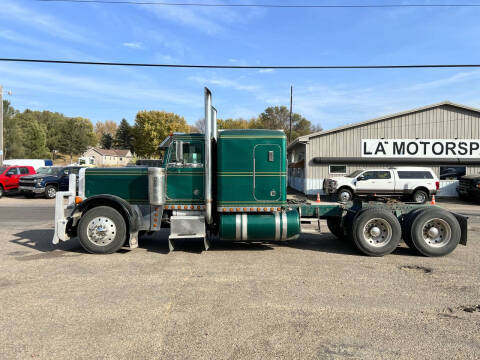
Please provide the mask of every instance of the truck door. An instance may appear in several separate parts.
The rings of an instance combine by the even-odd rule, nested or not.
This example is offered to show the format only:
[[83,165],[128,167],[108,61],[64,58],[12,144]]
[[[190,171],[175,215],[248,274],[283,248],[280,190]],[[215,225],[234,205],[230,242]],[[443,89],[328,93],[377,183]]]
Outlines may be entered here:
[[170,145],[168,153],[166,177],[166,196],[168,200],[185,202],[203,200],[204,198],[204,144],[200,141],[183,141],[178,143],[182,150],[182,159],[176,159],[176,154],[177,140]]
[[260,201],[270,200],[271,201],[280,199],[281,195],[281,146],[274,144],[259,144],[254,147],[254,156],[253,188],[253,193],[255,200]]
[[13,189],[17,187],[19,182],[19,172],[18,168],[14,167],[16,168],[10,168],[5,174],[6,178],[5,185],[5,190]]

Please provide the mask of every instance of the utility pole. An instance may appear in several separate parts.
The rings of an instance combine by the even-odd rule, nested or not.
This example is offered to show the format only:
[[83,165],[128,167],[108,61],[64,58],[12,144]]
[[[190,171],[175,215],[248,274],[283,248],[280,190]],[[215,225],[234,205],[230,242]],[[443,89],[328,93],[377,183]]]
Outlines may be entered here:
[[3,88],[1,84],[0,86],[0,166],[4,165],[3,164],[4,157],[3,150]]
[[288,140],[289,144],[291,142],[292,124],[292,112],[293,94],[293,86],[291,86],[290,99],[290,117],[289,122],[290,120],[289,129],[289,133]]

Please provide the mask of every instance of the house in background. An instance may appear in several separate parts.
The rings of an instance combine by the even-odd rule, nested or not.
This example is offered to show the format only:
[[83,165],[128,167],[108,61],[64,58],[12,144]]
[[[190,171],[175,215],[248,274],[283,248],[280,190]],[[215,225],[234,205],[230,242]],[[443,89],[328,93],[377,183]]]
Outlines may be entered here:
[[94,165],[99,167],[120,166],[125,166],[129,163],[132,158],[132,154],[130,150],[126,149],[110,149],[94,148],[90,148],[85,152],[79,160],[83,159],[85,161],[85,165]]

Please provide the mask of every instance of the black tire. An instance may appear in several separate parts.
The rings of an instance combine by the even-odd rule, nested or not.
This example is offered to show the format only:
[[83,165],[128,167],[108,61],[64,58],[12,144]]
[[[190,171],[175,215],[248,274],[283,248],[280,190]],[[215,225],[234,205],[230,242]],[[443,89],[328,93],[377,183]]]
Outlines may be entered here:
[[345,234],[344,229],[342,226],[342,221],[341,217],[328,217],[327,220],[327,226],[330,232],[336,237],[340,239],[341,239],[345,238]]
[[[401,239],[401,227],[399,221],[391,212],[380,209],[370,208],[359,212],[355,217],[353,221],[352,234],[352,238],[357,248],[363,253],[370,256],[384,256],[394,251],[397,247]],[[377,231],[375,228],[380,232],[378,236],[371,235],[370,231]],[[370,230],[366,235],[365,230],[367,226],[371,226]]]
[[[127,229],[125,220],[121,214],[118,211],[111,207],[105,206],[99,206],[87,211],[81,218],[78,227],[78,235],[80,243],[85,250],[91,253],[102,254],[107,254],[116,252],[124,245],[127,239]],[[101,232],[106,233],[103,238],[95,240],[94,238],[90,239],[88,231],[88,226],[95,226],[95,221],[99,221],[96,231],[96,236],[98,233],[98,227],[103,226],[98,219],[107,219],[102,221],[113,228],[114,230]],[[102,239],[106,242],[102,246]]]
[[49,199],[53,199],[56,197],[57,189],[54,185],[47,185],[45,189],[45,198]]
[[24,193],[24,195],[23,193],[24,197],[30,199],[35,197],[35,194],[33,193]]
[[424,190],[420,189],[413,191],[412,198],[413,202],[421,204],[423,204],[429,200],[429,194]]
[[415,219],[416,216],[421,212],[425,210],[426,209],[417,209],[410,211],[405,217],[403,222],[402,223],[402,237],[405,243],[410,249],[413,253],[418,253],[413,243],[411,233],[411,228],[412,224]]
[[[461,229],[459,224],[454,215],[442,209],[436,208],[427,208],[417,214],[411,225],[410,233],[412,244],[416,251],[424,256],[433,257],[443,256],[452,252],[457,246],[461,237]],[[437,237],[432,237],[429,230],[433,228],[439,231]]]
[[4,190],[2,185],[0,185],[0,198],[2,198],[4,194]]
[[340,202],[344,202],[351,201],[353,198],[353,194],[351,190],[347,188],[340,188],[337,192],[337,200]]

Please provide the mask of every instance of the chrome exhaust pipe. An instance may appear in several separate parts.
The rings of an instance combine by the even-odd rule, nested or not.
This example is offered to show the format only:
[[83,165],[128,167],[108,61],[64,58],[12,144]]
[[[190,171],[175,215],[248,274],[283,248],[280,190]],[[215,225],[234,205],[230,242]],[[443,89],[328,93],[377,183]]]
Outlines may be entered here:
[[213,221],[212,214],[212,139],[212,126],[213,124],[212,119],[213,115],[212,104],[212,97],[211,93],[209,89],[205,87],[205,178],[204,191],[206,210],[205,217],[207,224],[211,225]]

